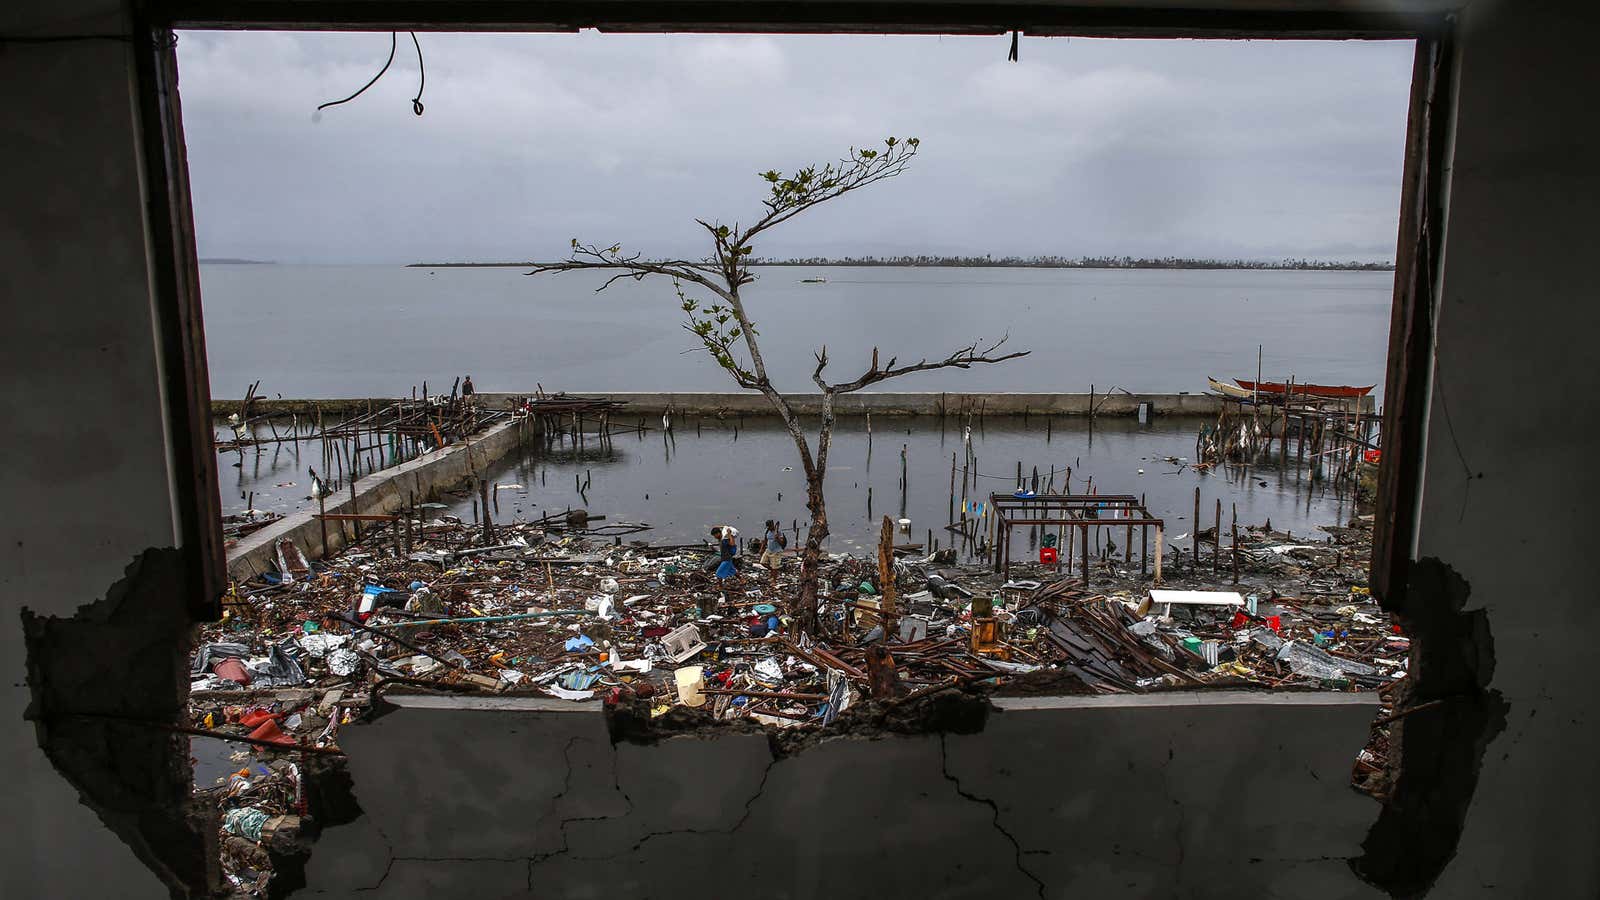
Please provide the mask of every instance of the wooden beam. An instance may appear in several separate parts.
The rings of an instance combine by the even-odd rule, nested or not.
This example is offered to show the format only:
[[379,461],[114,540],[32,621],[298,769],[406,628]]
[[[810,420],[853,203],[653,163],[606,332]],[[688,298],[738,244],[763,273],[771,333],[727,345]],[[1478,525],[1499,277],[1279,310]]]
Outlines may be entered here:
[[1391,609],[1405,587],[1421,489],[1423,436],[1432,353],[1431,345],[1438,269],[1444,220],[1442,207],[1451,101],[1453,47],[1447,35],[1444,39],[1419,41],[1416,48],[1402,187],[1402,195],[1381,439],[1382,444],[1370,580],[1374,598]]

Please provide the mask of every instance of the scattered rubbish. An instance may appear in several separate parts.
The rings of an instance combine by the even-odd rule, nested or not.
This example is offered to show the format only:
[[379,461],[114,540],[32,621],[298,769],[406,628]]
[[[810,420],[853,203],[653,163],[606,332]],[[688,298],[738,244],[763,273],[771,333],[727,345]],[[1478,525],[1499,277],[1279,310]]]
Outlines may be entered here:
[[694,624],[685,624],[665,634],[662,641],[667,657],[675,662],[682,662],[707,648],[701,639],[699,629]]
[[675,670],[674,674],[678,692],[679,702],[690,707],[698,707],[704,705],[705,699],[703,692],[705,685],[704,670],[703,666],[696,665],[683,667]]
[[420,691],[516,695],[576,702],[600,700],[646,724],[675,706],[695,707],[707,721],[756,723],[774,729],[807,729],[834,723],[851,709],[877,710],[944,691],[1075,690],[1108,694],[1205,687],[1380,689],[1406,676],[1409,643],[1365,589],[1370,526],[1330,527],[1326,543],[1240,525],[1238,590],[1213,591],[1223,577],[1189,561],[1200,549],[1166,547],[1164,587],[1115,552],[1095,560],[1094,590],[1046,565],[1015,561],[1016,577],[932,555],[881,559],[835,554],[823,557],[816,629],[799,630],[797,565],[719,586],[707,564],[718,556],[712,544],[659,547],[569,532],[566,513],[497,527],[492,535],[418,504],[411,520],[374,525],[347,551],[299,572],[296,566],[233,587],[241,598],[219,621],[201,626],[191,665],[190,724],[210,735],[257,740],[230,804],[227,835],[254,842],[268,818],[296,814],[298,773],[289,768],[303,753],[337,751],[341,728],[368,715],[383,694]]
[[594,690],[571,690],[557,686],[547,686],[544,690],[549,694],[563,700],[581,701],[592,699],[594,695]]
[[247,807],[230,809],[224,817],[224,828],[228,833],[238,835],[252,841],[259,843],[262,837],[262,828],[271,816],[263,810]]
[[1276,654],[1276,659],[1287,663],[1295,673],[1316,678],[1336,678],[1344,676],[1373,676],[1377,671],[1376,667],[1362,662],[1336,657],[1323,650],[1296,640],[1284,644]]

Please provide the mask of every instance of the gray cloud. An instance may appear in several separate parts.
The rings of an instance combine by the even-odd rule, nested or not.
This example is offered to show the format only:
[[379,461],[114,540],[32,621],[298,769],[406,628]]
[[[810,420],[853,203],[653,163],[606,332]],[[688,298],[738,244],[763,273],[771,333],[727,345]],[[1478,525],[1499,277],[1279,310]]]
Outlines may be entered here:
[[179,44],[182,95],[201,255],[323,262],[549,258],[563,253],[570,237],[622,242],[650,253],[699,255],[694,216],[749,219],[759,211],[758,171],[819,161],[890,134],[919,136],[923,152],[907,175],[799,218],[756,248],[761,255],[933,253],[1299,256],[1386,259],[1393,255],[1411,50],[1409,42],[1181,42],[1024,39],[1020,64],[1004,61],[1009,38],[848,36],[540,35],[421,34],[428,74],[423,118],[409,110],[419,74],[405,35],[389,73],[360,99],[314,116],[316,104],[345,96],[369,79],[388,52],[388,34],[187,32]]

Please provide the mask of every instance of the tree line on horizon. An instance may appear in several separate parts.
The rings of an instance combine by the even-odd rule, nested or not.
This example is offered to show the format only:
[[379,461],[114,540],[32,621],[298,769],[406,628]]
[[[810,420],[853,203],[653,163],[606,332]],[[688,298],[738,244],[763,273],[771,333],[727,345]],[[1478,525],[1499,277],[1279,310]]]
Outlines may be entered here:
[[1175,269],[1391,270],[1395,267],[1391,261],[1371,262],[1306,259],[1256,260],[1167,256],[1158,258],[1123,256],[1068,257],[1052,255],[994,257],[987,254],[982,256],[950,256],[916,255],[846,257],[756,258],[752,265],[807,266],[901,266],[970,267]]
[[[1052,255],[994,257],[988,254],[980,256],[893,255],[889,256],[753,258],[747,263],[752,266],[957,267],[1067,268],[1100,269],[1204,269],[1392,271],[1395,267],[1392,261],[1369,262],[1287,258],[1278,260],[1231,259],[1169,256],[1159,258],[1123,256],[1068,257]],[[536,267],[545,264],[534,261],[474,262],[414,262],[408,267]]]

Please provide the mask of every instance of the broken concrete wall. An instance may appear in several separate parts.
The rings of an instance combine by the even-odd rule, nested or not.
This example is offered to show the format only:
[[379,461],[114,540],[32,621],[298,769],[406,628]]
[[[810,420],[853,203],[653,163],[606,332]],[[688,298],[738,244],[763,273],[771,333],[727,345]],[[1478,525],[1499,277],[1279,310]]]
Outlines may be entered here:
[[[31,703],[22,610],[32,611],[57,654],[47,666],[61,689],[34,711],[81,712],[122,698],[107,687],[126,674],[122,654],[161,632],[161,647],[181,639],[184,625],[182,596],[163,610],[179,618],[151,630],[138,623],[113,645],[79,639],[109,623],[141,621],[142,610],[98,608],[75,629],[50,628],[105,597],[129,573],[141,582],[120,595],[137,604],[176,590],[184,567],[167,565],[159,549],[175,545],[175,522],[152,293],[131,43],[113,38],[52,43],[10,43],[0,45],[0,73],[7,123],[0,138],[5,213],[0,216],[0,284],[5,324],[0,330],[0,418],[8,426],[0,484],[5,514],[0,517],[0,661],[4,668],[4,700],[0,712],[0,802],[11,821],[0,877],[0,896],[166,896],[148,841],[136,849],[139,807],[162,808],[183,765],[166,748],[183,749],[158,732],[120,735],[80,720],[51,728],[23,718]],[[125,35],[129,31],[119,0],[0,4],[0,35]],[[40,744],[64,738],[55,760],[72,771],[58,770]],[[132,702],[111,711],[138,718],[149,710]],[[94,809],[80,801],[80,790],[101,792]],[[128,683],[147,686],[162,679],[159,671]]]
[[386,717],[343,733],[362,819],[324,832],[307,867],[307,896],[786,897],[937,896],[1381,896],[1357,882],[1346,867],[1378,806],[1348,787],[1350,767],[1376,707],[1370,695],[1225,693],[1005,700],[978,734],[836,739],[778,756],[764,735],[739,733],[673,737],[649,746],[612,742],[598,706],[530,700],[407,697]]
[[[1414,833],[1459,831],[1460,842],[1431,892],[1440,897],[1475,896],[1497,890],[1520,896],[1600,896],[1600,818],[1593,801],[1600,787],[1592,752],[1599,701],[1594,674],[1595,644],[1600,628],[1590,551],[1596,496],[1589,400],[1600,387],[1592,344],[1600,326],[1592,248],[1600,215],[1600,176],[1594,170],[1600,127],[1581,100],[1598,73],[1591,37],[1600,26],[1600,11],[1592,4],[1474,3],[1462,17],[1456,116],[1418,549],[1409,601],[1436,619],[1455,659],[1428,692],[1441,706],[1414,714],[1403,723],[1407,768],[1423,779],[1451,771],[1411,797]],[[1425,844],[1400,846],[1414,860],[1432,852]]]
[[[529,429],[525,420],[508,420],[492,426],[481,434],[404,463],[360,478],[355,485],[356,496],[353,505],[348,494],[336,494],[325,503],[327,514],[392,515],[414,500],[417,504],[434,499],[438,492],[470,483],[520,445]],[[327,523],[328,547],[322,546],[323,527],[314,508],[296,512],[243,538],[228,553],[228,578],[243,582],[264,571],[277,571],[276,546],[279,539],[290,538],[312,559],[321,558],[344,547],[344,531],[336,521]]]
[[[774,763],[756,738],[611,747],[597,714],[548,723],[514,711],[467,722],[462,714],[406,709],[348,737],[365,817],[328,831],[309,864],[310,888],[330,895],[378,884],[373,896],[480,894],[657,877],[652,862],[671,859],[671,878],[720,878],[770,894],[1038,893],[1036,878],[1058,893],[1085,886],[1103,895],[1251,895],[1358,896],[1372,893],[1347,870],[1355,796],[1328,782],[1333,753],[1347,760],[1365,734],[1365,712],[1271,726],[1276,714],[1056,709],[1049,725],[998,713],[979,735],[836,742]],[[1592,738],[1597,703],[1590,662],[1597,620],[1583,544],[1593,512],[1586,402],[1594,392],[1592,253],[1600,196],[1592,163],[1597,131],[1582,102],[1596,68],[1588,44],[1600,14],[1579,4],[1477,4],[1463,17],[1458,114],[1419,553],[1437,576],[1420,590],[1442,604],[1443,621],[1480,612],[1489,632],[1463,629],[1472,683],[1499,696],[1505,724],[1440,735],[1470,746],[1472,784],[1439,785],[1439,820],[1460,831],[1433,895],[1590,896],[1600,893]],[[63,621],[110,593],[147,549],[173,546],[175,532],[150,282],[129,45],[111,40],[0,47],[8,126],[0,138],[0,170],[8,181],[0,253],[6,327],[0,330],[1,412],[10,428],[0,490],[8,513],[0,522],[0,659],[6,678],[0,796],[14,824],[0,870],[0,895],[162,897],[169,890],[44,754],[32,722],[20,608]],[[117,1],[56,0],[0,4],[0,34],[125,33]],[[949,876],[944,884],[890,881],[890,865],[869,837]],[[84,685],[115,678],[114,645],[84,644]],[[1226,828],[1241,827],[1262,855],[1240,858]],[[727,872],[706,862],[727,852],[738,864]]]

